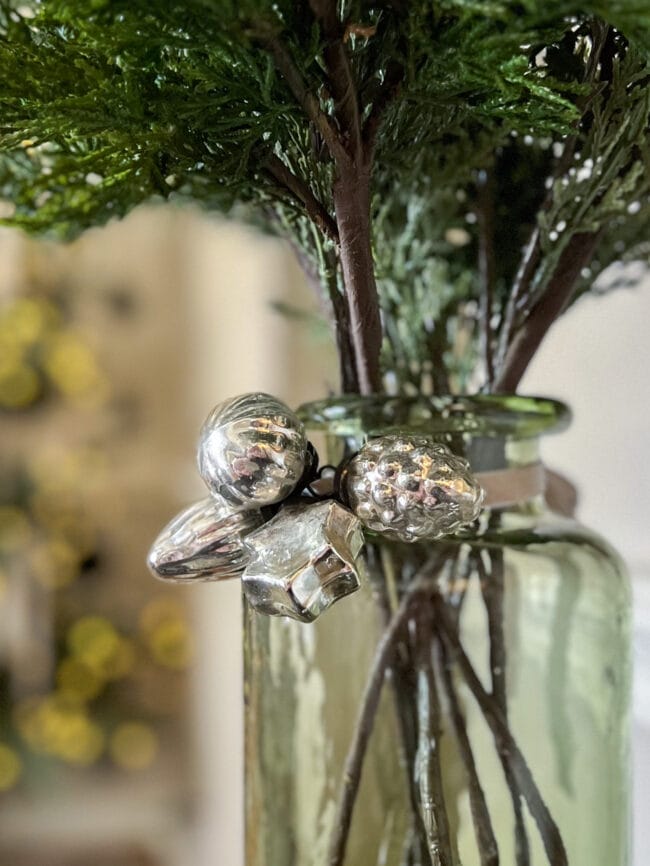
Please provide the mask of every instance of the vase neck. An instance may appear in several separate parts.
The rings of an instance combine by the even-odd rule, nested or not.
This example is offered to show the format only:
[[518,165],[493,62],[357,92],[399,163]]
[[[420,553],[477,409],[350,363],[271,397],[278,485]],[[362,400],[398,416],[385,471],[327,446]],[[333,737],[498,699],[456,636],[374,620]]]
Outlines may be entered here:
[[529,466],[540,462],[540,437],[519,438],[504,436],[488,436],[454,435],[447,437],[438,434],[434,437],[444,440],[455,451],[462,454],[469,461],[474,473],[486,473]]
[[504,448],[499,451],[493,447],[490,448],[489,459],[485,459],[485,452],[479,449],[477,455],[469,455],[470,464],[477,480],[485,492],[484,506],[491,510],[518,506],[538,499],[543,496],[545,488],[545,471],[540,459],[538,443],[534,442],[525,443],[504,443]]
[[553,401],[532,398],[479,396],[458,398],[454,397],[403,399],[380,397],[346,397],[304,405],[299,411],[323,462],[337,465],[360,449],[367,439],[395,433],[429,437],[448,446],[453,453],[465,457],[487,493],[487,507],[496,508],[522,504],[541,497],[544,486],[544,476],[540,461],[540,437],[543,433],[564,428],[569,417],[567,408]]

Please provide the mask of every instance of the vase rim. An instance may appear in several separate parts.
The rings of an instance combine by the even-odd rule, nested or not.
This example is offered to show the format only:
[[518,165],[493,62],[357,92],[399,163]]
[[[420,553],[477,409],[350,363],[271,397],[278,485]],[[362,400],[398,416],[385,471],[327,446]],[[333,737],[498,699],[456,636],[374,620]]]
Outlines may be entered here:
[[363,434],[371,435],[393,429],[407,429],[412,432],[453,433],[491,437],[533,438],[545,433],[559,432],[570,424],[571,413],[567,405],[552,398],[522,395],[491,395],[483,394],[464,396],[453,395],[427,396],[354,395],[348,394],[305,403],[296,411],[309,430],[325,430],[333,435],[348,436]]

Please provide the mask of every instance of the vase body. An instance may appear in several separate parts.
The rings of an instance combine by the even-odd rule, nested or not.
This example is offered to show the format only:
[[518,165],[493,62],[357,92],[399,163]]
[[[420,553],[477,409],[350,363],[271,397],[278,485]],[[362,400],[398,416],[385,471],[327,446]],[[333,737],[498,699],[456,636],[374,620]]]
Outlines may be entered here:
[[[629,862],[629,587],[619,559],[603,541],[571,519],[552,513],[540,492],[520,485],[511,498],[485,510],[474,529],[443,541],[409,545],[368,538],[362,588],[308,625],[246,610],[246,754],[247,866],[539,866],[546,863],[576,866],[626,866]],[[477,474],[536,466],[539,435],[558,423],[563,409],[554,403],[517,398],[440,399],[427,401],[355,400],[306,407],[304,413],[324,462],[335,463],[383,430],[428,433],[466,456]],[[344,831],[341,826],[341,798],[366,694],[382,640],[406,602],[411,606],[381,687]],[[419,597],[413,588],[425,577]]]

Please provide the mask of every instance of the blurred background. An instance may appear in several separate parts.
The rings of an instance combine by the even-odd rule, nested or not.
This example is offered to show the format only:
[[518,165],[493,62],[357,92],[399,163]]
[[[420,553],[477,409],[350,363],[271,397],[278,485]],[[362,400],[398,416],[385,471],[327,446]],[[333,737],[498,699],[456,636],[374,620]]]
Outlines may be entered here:
[[[193,463],[199,427],[214,403],[239,391],[266,390],[295,405],[336,388],[336,362],[313,299],[289,251],[273,239],[187,211],[160,208],[136,211],[124,222],[91,232],[67,247],[32,241],[13,231],[0,232],[0,866],[83,866],[171,866],[243,866],[241,615],[238,583],[169,588],[152,580],[143,562],[156,532],[184,505],[205,495]],[[650,410],[648,406],[650,279],[635,289],[583,300],[552,330],[521,389],[566,400],[575,411],[572,428],[545,443],[546,461],[578,484],[582,521],[606,535],[628,561],[635,587],[635,866],[650,863],[650,739],[650,532]]]

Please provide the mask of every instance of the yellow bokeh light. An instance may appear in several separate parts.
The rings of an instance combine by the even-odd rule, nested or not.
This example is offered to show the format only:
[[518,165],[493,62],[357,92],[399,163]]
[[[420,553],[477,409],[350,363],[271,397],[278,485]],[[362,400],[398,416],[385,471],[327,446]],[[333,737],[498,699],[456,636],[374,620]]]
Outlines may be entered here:
[[29,560],[32,572],[40,584],[49,589],[60,589],[70,584],[78,577],[80,569],[79,553],[63,539],[54,538],[36,546],[30,551]]
[[66,719],[65,728],[61,732],[57,747],[56,755],[69,763],[85,766],[95,763],[100,757],[104,748],[104,736],[100,728],[88,718],[79,713]]
[[25,361],[25,348],[18,344],[0,323],[0,378],[6,375]]
[[3,743],[0,743],[0,792],[5,792],[13,788],[19,780],[22,773],[22,762],[19,756],[15,750]]
[[177,600],[169,596],[163,596],[154,599],[147,603],[140,613],[139,622],[140,629],[145,635],[150,633],[158,626],[162,623],[171,619],[184,618],[184,609],[182,604]]
[[75,503],[67,502],[62,497],[58,498],[42,491],[36,491],[30,498],[30,506],[32,515],[43,530],[65,542],[76,551],[77,559],[81,561],[92,554],[97,546],[97,530],[88,520],[88,511]]
[[152,600],[141,611],[139,623],[143,638],[153,659],[160,665],[175,670],[183,670],[192,660],[193,649],[190,631],[182,604],[170,596],[164,596]]
[[109,751],[115,763],[122,768],[128,770],[141,770],[150,766],[155,759],[158,749],[158,739],[156,734],[150,726],[140,722],[126,722],[118,726],[111,737],[109,745]]
[[14,343],[23,346],[33,345],[43,339],[48,330],[56,326],[60,318],[58,311],[47,300],[34,298],[19,298],[0,312],[0,333],[8,335]]
[[84,447],[67,450],[62,450],[58,448],[44,449],[30,456],[29,461],[29,475],[34,484],[44,496],[49,496],[55,501],[63,496],[68,500],[81,499],[81,485],[87,486],[89,481],[105,475],[107,468],[107,455],[98,448]]
[[117,679],[127,675],[133,667],[135,660],[135,652],[132,643],[117,632],[111,622],[107,618],[96,616],[88,616],[80,619],[73,625],[68,634],[68,645],[71,653],[79,659],[99,676],[105,679]]
[[37,400],[41,392],[41,379],[33,368],[23,363],[19,363],[9,368],[3,366],[0,370],[0,406],[9,409],[18,409],[28,406]]
[[69,657],[61,662],[57,670],[57,684],[60,692],[64,695],[80,701],[89,701],[96,697],[101,691],[104,685],[104,680],[91,668],[78,659]]
[[148,646],[153,659],[162,666],[175,670],[181,670],[187,667],[192,659],[193,651],[191,637],[187,623],[184,619],[177,618],[163,621],[152,630],[148,637]]
[[99,616],[85,616],[76,621],[71,628],[68,635],[68,644],[71,651],[81,657],[90,656],[106,655],[117,642],[118,636],[113,625],[107,618]]
[[135,664],[136,656],[135,649],[133,642],[119,635],[118,642],[109,658],[107,658],[102,667],[102,673],[106,679],[115,680],[125,677],[132,671]]
[[56,693],[42,698],[33,698],[18,705],[14,714],[17,728],[25,741],[34,751],[54,756],[74,764],[84,766],[95,762],[100,757],[104,747],[104,736],[99,726],[88,717],[82,705],[77,701],[64,694]]
[[108,385],[98,368],[92,351],[78,336],[70,332],[62,332],[52,338],[45,352],[44,361],[45,370],[53,382],[65,396],[79,400],[85,404],[96,406],[104,402],[108,394]]
[[7,553],[14,552],[22,547],[29,539],[31,532],[31,525],[27,516],[24,511],[17,507],[12,505],[0,505],[0,551]]

